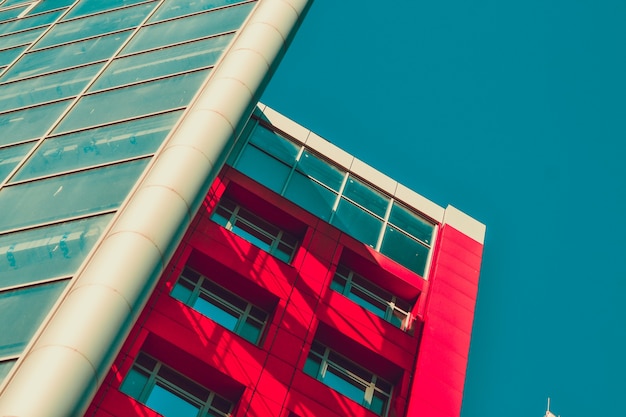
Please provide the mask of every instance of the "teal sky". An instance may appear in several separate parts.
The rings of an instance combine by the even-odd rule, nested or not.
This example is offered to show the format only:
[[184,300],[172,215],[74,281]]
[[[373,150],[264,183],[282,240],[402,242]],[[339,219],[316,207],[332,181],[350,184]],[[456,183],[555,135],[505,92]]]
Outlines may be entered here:
[[262,101],[442,206],[451,204],[488,225],[462,417],[543,417],[548,396],[552,397],[552,411],[564,417],[624,416],[626,382],[626,84],[626,0],[439,1],[399,0],[390,2],[317,0],[263,97]]

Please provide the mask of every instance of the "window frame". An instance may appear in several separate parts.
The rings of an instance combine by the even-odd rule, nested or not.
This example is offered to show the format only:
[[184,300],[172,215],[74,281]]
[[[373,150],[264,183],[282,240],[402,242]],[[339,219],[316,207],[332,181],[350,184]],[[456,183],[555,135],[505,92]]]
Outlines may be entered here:
[[[183,271],[172,288],[171,296],[197,311],[221,326],[234,333],[246,340],[258,346],[262,342],[270,317],[270,313],[264,309],[245,299],[233,292],[225,288],[201,273],[186,265]],[[232,329],[221,323],[216,318],[206,315],[193,306],[199,298],[203,298],[205,302],[209,302],[232,316],[231,311],[239,314],[237,321],[233,329]],[[252,340],[245,335],[246,324],[250,320],[260,325],[259,333],[256,340]],[[173,294],[181,284],[181,280],[184,280],[188,286],[193,286],[193,290],[186,286],[185,289],[190,292],[187,300],[183,300]],[[218,294],[211,292],[204,284],[206,283],[229,296],[234,298],[241,304],[247,304],[244,308],[238,306],[232,302],[223,298]],[[264,313],[265,317],[263,320],[257,316],[258,313]],[[191,275],[196,275],[195,281],[184,274]]]
[[[340,264],[337,267],[330,284],[330,288],[334,291],[341,294],[356,304],[379,317],[394,326],[406,332],[411,332],[413,320],[412,309],[412,303],[383,288],[354,271],[346,265]],[[368,304],[373,304],[351,290],[354,288],[381,304],[385,305],[385,311],[382,315],[353,299],[352,297],[356,297],[362,300]],[[344,284],[338,283],[344,288],[338,289],[334,284],[340,279],[344,280]],[[400,314],[404,318],[398,323],[393,321],[393,317],[398,317]],[[358,281],[362,281],[371,288],[367,288]]]
[[[317,341],[313,341],[309,352],[305,361],[304,369],[304,373],[316,379],[337,392],[358,403],[369,410],[383,417],[387,416],[390,406],[391,400],[393,393],[393,385],[376,374],[325,345]],[[356,387],[360,386],[365,388],[363,398],[360,402],[346,393],[341,391],[337,388],[326,383],[325,379],[329,368],[338,372],[343,376],[345,381]],[[384,403],[380,413],[371,408],[375,393],[379,393],[378,398],[383,398]],[[313,364],[317,369],[316,375],[312,375],[310,364]],[[339,361],[354,369],[346,369]],[[364,373],[369,375],[369,381],[363,377]],[[389,389],[385,390],[384,384]]]
[[[199,407],[197,417],[204,417],[214,414],[207,414],[210,412],[219,414],[225,417],[231,416],[235,404],[229,400],[221,396],[159,360],[141,350],[136,358],[131,368],[127,373],[119,389],[119,391],[133,398],[145,406],[151,409],[147,404],[156,386],[160,383],[161,387],[169,391],[181,399]],[[179,377],[183,379],[186,384],[191,385],[197,390],[202,390],[207,392],[207,399],[203,400],[197,396],[158,373],[163,369],[175,374]],[[124,387],[130,376],[133,372],[144,376],[146,380],[136,396],[131,392],[127,392]],[[229,411],[225,412],[213,407],[213,401],[217,398],[230,404]],[[153,362],[152,369],[145,365],[140,363],[140,361],[149,361]]]
[[[223,197],[217,205],[210,216],[211,220],[237,235],[247,241],[286,263],[291,263],[297,251],[300,242],[298,238],[287,232],[278,225],[272,223],[242,206],[233,200],[227,197]],[[250,236],[256,240],[265,244],[267,249],[254,242],[246,236]],[[241,227],[240,224],[250,229],[247,230]],[[268,239],[270,242],[264,242],[263,238]],[[273,234],[271,229],[275,229]],[[225,211],[228,215],[223,214]]]

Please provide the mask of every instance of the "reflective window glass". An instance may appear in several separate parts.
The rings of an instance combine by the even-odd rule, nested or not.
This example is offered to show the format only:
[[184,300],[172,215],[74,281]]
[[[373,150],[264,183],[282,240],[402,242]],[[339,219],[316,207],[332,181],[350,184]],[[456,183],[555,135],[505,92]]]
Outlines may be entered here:
[[0,114],[0,141],[0,145],[6,145],[42,136],[68,105],[70,101],[62,101],[54,103],[30,108],[23,110],[8,113]]
[[36,48],[41,48],[59,44],[126,29],[136,26],[141,23],[157,3],[150,3],[83,18],[57,24],[36,44]]
[[74,6],[68,14],[64,16],[64,20],[72,19],[78,17],[105,11],[142,2],[146,0],[108,0],[104,1],[82,0]]
[[333,225],[360,241],[367,244],[372,247],[376,247],[377,241],[382,228],[382,221],[342,198],[339,203],[337,210],[331,221]]
[[17,17],[25,10],[27,6],[23,6],[25,7],[14,8],[6,10],[0,11],[0,22],[1,22],[12,19]]
[[380,251],[390,258],[403,265],[422,276],[424,275],[426,264],[428,257],[429,249],[423,245],[393,227],[389,226],[386,229],[382,245]]
[[235,30],[239,28],[245,19],[255,3],[251,3],[196,15],[147,26],[141,29],[124,50],[124,53],[137,52],[173,44],[216,34]]
[[2,66],[10,64],[21,52],[25,50],[27,46],[19,46],[21,47],[17,47],[0,51],[0,66]]
[[0,36],[0,43],[2,46],[2,48],[8,48],[20,45],[27,44],[35,40],[40,34],[44,32],[45,28],[38,28],[40,29],[35,29],[4,36]]
[[92,91],[128,84],[140,81],[209,66],[214,64],[232,39],[233,35],[226,35],[149,52],[130,56],[113,61],[96,81],[92,87]]
[[63,11],[53,11],[48,13],[36,15],[31,17],[26,17],[19,19],[10,21],[0,24],[0,34],[6,34],[49,24],[56,20],[61,15]]
[[33,14],[39,13],[50,10],[57,9],[68,6],[74,3],[76,0],[44,0],[46,1],[41,1],[28,13]]
[[[7,230],[70,217],[89,214],[95,212],[115,208],[121,203],[147,164],[148,158],[138,161],[128,162],[46,179],[3,188],[0,192],[0,210],[3,214],[0,218],[0,230]],[[30,210],[23,210],[26,206]]]
[[428,222],[396,203],[394,203],[389,218],[389,222],[427,244],[430,245],[434,229],[434,225]]
[[253,146],[247,146],[243,151],[238,161],[236,166],[238,170],[259,182],[277,193],[281,193],[287,179],[291,171],[291,167]]
[[272,155],[290,166],[294,165],[296,158],[299,153],[301,146],[289,141],[277,133],[267,129],[260,125],[257,125],[250,139],[250,143]]
[[0,288],[40,281],[51,278],[72,275],[80,265],[112,218],[110,214],[38,228],[30,229],[25,231],[0,235],[0,268],[2,275],[0,282]]
[[368,210],[381,217],[384,217],[389,203],[389,199],[371,187],[360,181],[352,177],[348,179],[343,195]]
[[175,112],[102,127],[47,139],[43,143],[16,174],[11,181],[18,181],[70,170],[89,167],[118,160],[150,154],[155,152],[180,116],[180,112]]
[[303,174],[316,180],[338,192],[344,180],[345,172],[339,169],[305,150],[299,160],[296,169]]
[[61,122],[55,132],[62,132],[111,122],[182,107],[189,103],[208,74],[205,70],[117,89],[102,92],[82,97],[78,103],[66,117]]
[[12,368],[16,360],[8,360],[0,362],[0,383],[1,385],[3,381],[6,377]]
[[67,280],[8,291],[0,292],[0,329],[0,356],[19,354],[29,341],[67,284]]
[[337,194],[298,172],[294,172],[284,193],[285,197],[322,219],[328,221],[331,215],[333,207],[337,198]]
[[212,9],[241,2],[243,0],[196,0],[192,1],[186,0],[169,0],[157,10],[149,21],[154,22],[198,12]]
[[4,148],[0,148],[0,183],[2,183],[5,178],[23,158],[30,149],[32,148],[33,144],[25,144]]
[[130,34],[130,31],[90,39],[48,49],[40,50],[25,55],[7,72],[0,79],[3,82],[35,75],[89,63],[108,58],[112,55],[127,38]]
[[0,86],[1,95],[0,98],[0,111],[10,110],[15,108],[19,108],[72,96],[78,94],[92,78],[99,69],[102,64],[98,64],[66,71],[6,84]]
[[22,4],[29,4],[36,0],[6,0],[3,4],[2,2],[2,7],[8,7],[17,5]]

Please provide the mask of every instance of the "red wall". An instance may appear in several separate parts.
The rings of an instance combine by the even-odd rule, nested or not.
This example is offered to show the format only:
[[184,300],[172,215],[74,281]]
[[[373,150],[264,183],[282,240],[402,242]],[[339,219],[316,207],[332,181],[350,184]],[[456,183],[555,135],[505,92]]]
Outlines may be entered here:
[[[232,416],[289,417],[337,416],[374,417],[373,413],[302,372],[305,360],[314,337],[327,341],[330,346],[395,384],[389,416],[459,417],[480,261],[481,246],[452,228],[444,226],[439,237],[429,282],[342,233],[230,168],[226,168],[209,193],[202,208],[187,233],[86,415],[91,416],[155,416],[154,412],[117,390],[139,351],[143,350],[237,404]],[[214,273],[211,278],[223,277],[221,284],[272,311],[264,338],[257,347],[168,295],[186,263],[201,271],[202,267]],[[302,242],[291,264],[284,263],[209,220],[210,212],[225,191],[253,210],[301,236]],[[340,258],[363,275],[372,274],[387,288],[406,298],[416,299],[417,330],[411,334],[402,331],[328,288]]]

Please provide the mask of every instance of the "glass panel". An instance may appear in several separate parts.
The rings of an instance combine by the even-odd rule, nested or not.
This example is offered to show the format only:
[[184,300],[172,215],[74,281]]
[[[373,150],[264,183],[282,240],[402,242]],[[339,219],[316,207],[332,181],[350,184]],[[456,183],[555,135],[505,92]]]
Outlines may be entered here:
[[200,408],[186,399],[182,398],[179,394],[175,392],[170,388],[157,383],[150,394],[145,404],[149,407],[165,417],[197,417]]
[[47,139],[43,143],[11,180],[18,181],[70,170],[89,167],[122,159],[150,154],[155,152],[180,116],[180,111],[117,124]]
[[231,230],[236,234],[254,245],[266,251],[269,251],[273,242],[272,238],[262,233],[262,232],[246,223],[238,220],[236,220]]
[[234,331],[240,316],[239,314],[214,300],[204,296],[203,298],[199,297],[192,307],[204,315],[210,318],[217,323],[230,330]]
[[384,217],[386,212],[389,201],[390,200],[369,186],[353,178],[349,178],[346,185],[343,195],[365,208],[381,217]]
[[311,354],[310,353],[306,360],[303,370],[305,373],[315,378],[318,377],[321,364],[321,358]]
[[341,199],[337,210],[331,222],[335,226],[352,236],[358,240],[375,248],[382,226],[382,221],[345,200]]
[[412,235],[423,242],[429,244],[431,243],[434,226],[431,224],[405,208],[394,203],[389,218],[389,222]]
[[26,144],[5,148],[0,148],[0,184],[5,178],[11,171],[22,159],[31,148],[32,148],[33,144]]
[[2,5],[2,7],[8,7],[18,5],[24,3],[31,3],[36,0],[6,0]]
[[384,319],[388,305],[384,304],[375,298],[366,293],[357,287],[353,286],[347,297],[352,300],[357,304],[361,306],[375,314],[380,317]]
[[8,48],[19,45],[27,44],[35,40],[46,28],[40,28],[9,35],[0,37],[0,43],[2,46],[2,48]]
[[16,48],[6,49],[0,52],[0,66],[2,66],[10,64],[21,52],[25,50],[27,46],[21,46]]
[[193,1],[185,0],[170,0],[160,7],[155,14],[151,17],[150,21],[154,22],[193,13],[211,9],[240,2],[243,0],[197,0]]
[[135,367],[133,367],[129,372],[126,377],[120,388],[120,391],[136,399],[139,399],[143,390],[144,390],[145,386],[148,381],[148,374],[142,370],[140,370]]
[[301,147],[298,145],[284,138],[277,133],[267,129],[260,125],[257,125],[250,139],[250,143],[251,143],[262,149],[274,157],[284,162],[289,166],[293,166]]
[[380,252],[399,263],[422,276],[424,275],[429,249],[391,226],[387,226],[384,238]]
[[239,28],[252,8],[254,7],[255,3],[250,3],[239,6],[227,8],[188,17],[160,23],[142,28],[124,50],[124,53],[137,52],[160,47],[216,34],[235,30]]
[[370,407],[369,405],[370,410],[377,414],[383,416],[386,409],[386,406],[388,399],[387,397],[380,393],[375,391],[371,402]]
[[0,293],[0,330],[0,356],[19,354],[29,341],[66,285],[68,280],[57,282]]
[[268,188],[278,193],[282,192],[285,182],[292,168],[286,165],[253,146],[247,146],[243,151],[237,163],[236,168],[243,173],[259,182]]
[[4,235],[0,235],[0,269],[2,273],[0,279],[0,288],[39,281],[50,278],[72,275],[85,258],[111,219],[113,215],[105,215],[86,219]]
[[25,6],[26,7],[22,7],[5,10],[0,12],[0,22],[1,22],[15,18],[19,16],[27,7]]
[[172,369],[164,365],[159,368],[158,377],[165,381],[170,385],[172,385],[184,392],[185,394],[189,394],[199,400],[204,401],[208,400],[210,393],[207,389],[198,384]]
[[[80,19],[60,23],[56,25],[36,44],[36,48],[41,48],[59,44],[126,29],[137,26],[149,13],[154,7],[156,3],[153,2],[128,8]],[[94,3],[107,3],[105,2],[91,2]]]
[[[0,230],[12,229],[65,218],[92,213],[117,207],[123,200],[147,164],[149,159],[142,160],[108,166],[96,169],[65,175],[5,188],[0,191],[0,212],[4,215],[0,216]],[[29,210],[23,209],[29,206]]]
[[0,79],[3,82],[49,72],[80,65],[108,58],[114,53],[132,32],[128,31],[127,32],[119,33],[69,44],[58,47],[42,50],[31,53],[25,55],[7,72]]
[[0,383],[1,385],[3,381],[6,377],[12,368],[16,361],[17,360],[6,360],[8,361],[4,361],[0,362]]
[[108,0],[104,1],[82,0],[63,18],[66,20],[100,12],[117,8],[130,5],[144,1],[145,0]]
[[297,169],[304,174],[317,180],[335,191],[339,191],[346,173],[315,156],[307,151],[304,151],[297,165]]
[[110,122],[181,107],[187,105],[196,93],[197,89],[207,76],[208,71],[199,71],[180,76],[154,81],[83,97],[61,123],[55,131],[61,132]]
[[179,280],[173,289],[171,293],[172,297],[179,300],[186,304],[190,303],[190,299],[194,290],[194,286],[187,281],[183,279],[179,279]]
[[0,99],[0,111],[4,111],[59,99],[75,95],[79,93],[91,79],[102,65],[98,64],[66,71],[7,84],[1,86],[2,92]]
[[6,22],[7,23],[0,24],[0,34],[6,34],[36,27],[46,25],[54,21],[61,15],[63,11],[54,11],[49,13],[28,17]]
[[92,91],[133,83],[140,81],[209,66],[215,63],[232,38],[231,34],[217,37],[141,54],[131,56],[113,61],[92,87]]
[[329,365],[323,379],[324,383],[347,397],[361,404],[363,403],[366,387],[349,377],[339,370],[330,365]]
[[75,0],[46,0],[38,3],[30,12],[30,14],[34,14],[67,6],[73,4]]
[[243,323],[239,333],[242,337],[251,342],[255,344],[257,343],[261,334],[262,328],[262,324],[249,318]]
[[0,141],[0,145],[4,145],[37,138],[43,135],[69,104],[69,101],[59,102],[4,114],[0,114]]
[[337,194],[331,191],[296,171],[291,178],[288,186],[284,194],[285,197],[324,220],[329,221],[333,207],[337,198]]

